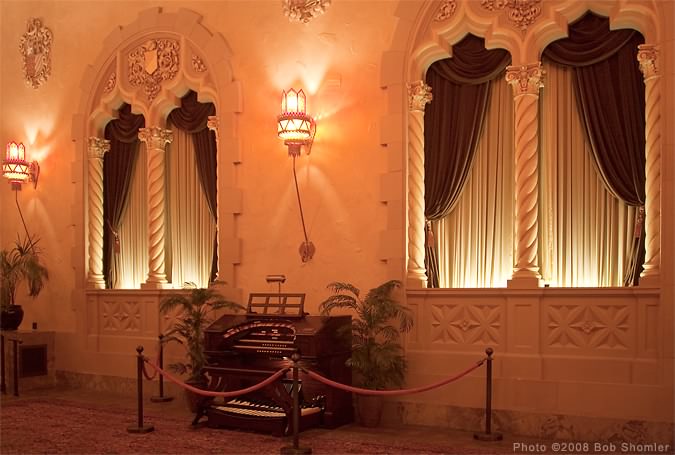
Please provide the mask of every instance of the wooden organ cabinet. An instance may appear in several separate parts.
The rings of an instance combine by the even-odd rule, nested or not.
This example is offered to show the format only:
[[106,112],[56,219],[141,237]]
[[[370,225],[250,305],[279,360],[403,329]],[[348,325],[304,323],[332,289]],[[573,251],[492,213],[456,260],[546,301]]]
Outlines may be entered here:
[[[291,365],[290,356],[297,351],[301,356],[300,365],[340,383],[351,384],[351,370],[344,364],[351,354],[351,316],[311,316],[304,312],[304,294],[272,294],[252,293],[249,297],[247,315],[225,315],[213,323],[205,332],[208,365],[205,370],[210,378],[209,389],[218,391],[237,390],[257,384],[283,368]],[[292,373],[289,369],[284,377],[256,392],[231,399],[207,400],[201,412],[208,417],[207,425],[211,427],[226,427],[268,432],[277,435],[292,433]],[[301,370],[299,387],[301,410],[299,431],[315,426],[335,427],[351,422],[353,418],[351,393],[330,387],[307,377]]]

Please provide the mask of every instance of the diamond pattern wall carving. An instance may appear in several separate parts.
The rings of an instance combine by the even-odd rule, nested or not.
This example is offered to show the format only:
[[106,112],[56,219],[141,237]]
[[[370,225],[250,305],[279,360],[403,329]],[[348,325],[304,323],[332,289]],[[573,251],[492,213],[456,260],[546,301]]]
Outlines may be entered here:
[[626,305],[550,305],[547,311],[547,343],[550,347],[581,348],[600,348],[616,350],[625,350],[629,348],[630,311]]
[[141,332],[141,306],[139,302],[103,301],[101,309],[101,315],[103,331],[126,332]]
[[500,330],[502,323],[502,313],[500,305],[480,304],[467,304],[447,305],[433,304],[431,308],[431,342],[445,344],[460,344],[495,345],[500,344]]

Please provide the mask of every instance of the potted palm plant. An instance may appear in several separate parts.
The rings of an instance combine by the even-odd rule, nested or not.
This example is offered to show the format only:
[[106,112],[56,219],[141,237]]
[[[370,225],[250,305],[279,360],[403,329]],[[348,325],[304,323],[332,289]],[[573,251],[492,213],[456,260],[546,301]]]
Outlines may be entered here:
[[[216,310],[225,309],[235,311],[243,309],[241,305],[227,300],[215,290],[207,288],[199,288],[190,282],[185,286],[191,291],[187,293],[176,293],[169,295],[162,300],[159,310],[161,314],[169,314],[177,309],[178,313],[172,325],[162,338],[162,343],[177,342],[185,347],[187,360],[169,364],[168,368],[172,371],[187,376],[186,383],[199,388],[205,388],[207,384],[207,379],[203,371],[206,362],[204,330],[213,322]],[[199,397],[186,392],[188,403],[192,411],[197,412]]]
[[[410,332],[413,324],[412,316],[409,308],[403,305],[395,298],[394,291],[402,286],[399,280],[390,280],[370,290],[362,297],[359,289],[350,283],[332,282],[327,287],[333,294],[322,302],[319,308],[322,314],[326,315],[337,309],[348,309],[354,312],[351,329],[352,351],[351,356],[347,361],[347,365],[352,368],[354,383],[363,388],[378,390],[400,387],[404,384],[407,362],[400,342],[402,333]],[[379,425],[383,401],[380,396],[360,395],[357,398],[357,414],[362,425],[367,426],[375,426]]]
[[17,238],[13,248],[0,251],[0,323],[2,330],[17,330],[23,319],[23,308],[16,304],[16,294],[20,285],[25,282],[28,289],[28,296],[35,298],[39,295],[49,277],[48,271],[41,261],[41,251],[37,245],[39,241],[28,236],[23,239]]

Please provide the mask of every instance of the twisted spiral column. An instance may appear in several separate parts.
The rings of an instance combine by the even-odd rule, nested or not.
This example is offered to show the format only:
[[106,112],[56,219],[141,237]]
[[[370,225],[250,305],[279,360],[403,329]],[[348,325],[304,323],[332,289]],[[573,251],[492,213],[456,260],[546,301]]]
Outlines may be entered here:
[[515,177],[516,195],[515,208],[517,245],[516,250],[516,258],[512,281],[519,280],[537,286],[539,282],[538,249],[538,133],[538,106],[539,90],[543,85],[543,70],[540,63],[507,67],[506,80],[511,86],[514,92],[515,114]]
[[103,206],[103,155],[110,150],[110,141],[96,137],[89,137],[88,144],[88,268],[87,287],[95,289],[105,289],[105,282],[103,271],[103,237],[104,229]]
[[425,262],[425,197],[424,174],[424,115],[425,105],[432,100],[431,87],[421,81],[416,81],[408,85],[409,108],[408,125],[408,268],[407,282],[409,287],[426,287],[427,281]]
[[138,138],[146,144],[148,161],[148,211],[149,253],[149,266],[148,277],[142,288],[162,288],[167,283],[165,269],[165,190],[165,146],[172,141],[172,131],[157,127],[140,128]]
[[661,160],[661,76],[657,63],[659,50],[655,45],[643,44],[638,46],[638,52],[637,59],[644,77],[645,87],[645,118],[646,124],[645,135],[646,175],[645,188],[646,197],[645,204],[645,260],[641,277],[648,280],[641,279],[640,284],[648,284],[653,277],[657,282],[660,275],[660,264],[661,260],[660,251],[660,202]]

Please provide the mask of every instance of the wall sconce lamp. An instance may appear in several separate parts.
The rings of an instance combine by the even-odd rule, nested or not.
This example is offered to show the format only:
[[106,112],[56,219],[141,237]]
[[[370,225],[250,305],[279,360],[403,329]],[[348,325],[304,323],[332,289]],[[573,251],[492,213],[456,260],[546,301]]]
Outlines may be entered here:
[[305,146],[306,154],[310,153],[316,131],[316,124],[313,118],[306,113],[306,97],[303,90],[290,89],[282,92],[281,114],[277,116],[278,134],[288,148],[288,154],[293,160],[293,174],[304,236],[304,241],[299,248],[302,261],[307,262],[312,259],[316,249],[314,245],[308,238],[301,201],[296,172],[295,160],[301,153],[302,146]]
[[30,162],[26,160],[25,153],[25,147],[23,143],[17,143],[13,141],[7,144],[5,157],[2,162],[2,170],[3,176],[9,180],[13,190],[21,190],[22,184],[28,181],[32,181],[36,188],[40,169],[37,161]]
[[289,156],[299,156],[301,152],[301,146],[306,145],[306,154],[310,153],[316,130],[316,124],[314,119],[306,113],[306,96],[302,89],[298,91],[292,89],[282,92],[281,113],[277,118],[278,128],[278,135],[288,147]]

